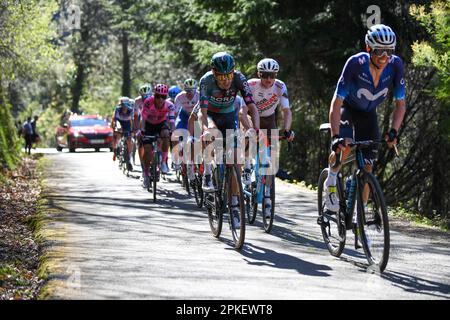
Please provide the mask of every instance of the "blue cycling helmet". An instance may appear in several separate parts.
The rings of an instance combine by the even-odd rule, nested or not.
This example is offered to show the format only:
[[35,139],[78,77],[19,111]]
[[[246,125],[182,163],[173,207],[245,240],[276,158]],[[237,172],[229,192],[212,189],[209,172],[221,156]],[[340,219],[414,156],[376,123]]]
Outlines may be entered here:
[[182,91],[179,87],[174,85],[175,86],[171,86],[168,91],[168,94],[171,99],[175,99],[176,96]]
[[211,68],[220,73],[226,74],[231,73],[235,66],[235,62],[234,59],[229,53],[225,52],[219,52],[215,54],[214,54],[211,59]]

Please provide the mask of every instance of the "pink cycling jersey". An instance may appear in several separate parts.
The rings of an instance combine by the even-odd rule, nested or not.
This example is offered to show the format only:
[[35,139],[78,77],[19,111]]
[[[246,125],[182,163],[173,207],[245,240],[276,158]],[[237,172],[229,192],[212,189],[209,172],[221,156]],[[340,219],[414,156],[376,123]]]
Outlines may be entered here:
[[162,108],[156,108],[154,101],[154,95],[145,100],[142,110],[142,116],[144,120],[149,123],[154,125],[159,124],[165,121],[172,123],[174,123],[175,119],[174,112],[174,107],[172,103],[166,100]]

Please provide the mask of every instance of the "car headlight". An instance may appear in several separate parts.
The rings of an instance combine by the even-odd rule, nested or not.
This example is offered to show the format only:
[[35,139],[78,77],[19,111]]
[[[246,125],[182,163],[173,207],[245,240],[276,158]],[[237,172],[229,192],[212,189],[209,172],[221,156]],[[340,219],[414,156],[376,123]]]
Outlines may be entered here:
[[83,134],[78,132],[75,132],[74,135],[75,138],[83,137]]
[[114,136],[113,135],[113,132],[109,132],[108,135],[110,137]]

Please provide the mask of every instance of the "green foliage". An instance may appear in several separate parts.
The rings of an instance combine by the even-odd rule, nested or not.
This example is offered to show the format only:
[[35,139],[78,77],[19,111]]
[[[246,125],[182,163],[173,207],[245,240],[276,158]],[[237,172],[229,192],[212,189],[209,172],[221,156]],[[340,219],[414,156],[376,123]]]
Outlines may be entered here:
[[415,42],[412,47],[414,54],[413,59],[413,63],[418,66],[432,66],[438,70],[439,84],[436,88],[436,96],[450,105],[450,16],[450,3],[447,1],[436,1],[431,4],[431,9],[428,13],[423,6],[411,6],[410,11],[413,16],[423,25],[432,37],[432,41],[427,41]]

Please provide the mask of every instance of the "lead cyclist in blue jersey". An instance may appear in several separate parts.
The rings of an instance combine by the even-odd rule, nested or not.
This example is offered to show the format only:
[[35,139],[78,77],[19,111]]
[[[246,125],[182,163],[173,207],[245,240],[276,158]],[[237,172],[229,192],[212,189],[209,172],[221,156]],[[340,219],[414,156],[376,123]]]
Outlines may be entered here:
[[[380,134],[378,125],[376,109],[387,97],[389,90],[393,90],[395,105],[391,127],[384,137],[391,149],[397,142],[397,133],[402,123],[406,111],[405,96],[405,85],[403,63],[399,56],[394,55],[396,43],[396,35],[390,27],[382,24],[371,26],[365,37],[366,51],[353,55],[347,60],[340,77],[330,106],[329,119],[331,126],[331,134],[332,138],[330,162],[334,162],[334,156],[342,151],[344,160],[350,151],[345,144],[352,140],[380,140]],[[335,212],[339,211],[339,201],[336,192],[336,178],[341,166],[333,169],[330,165],[325,183],[326,195],[325,203],[326,209]],[[365,149],[363,153],[366,171],[371,172],[376,158],[377,149]],[[367,202],[369,188],[365,188],[362,201]]]

